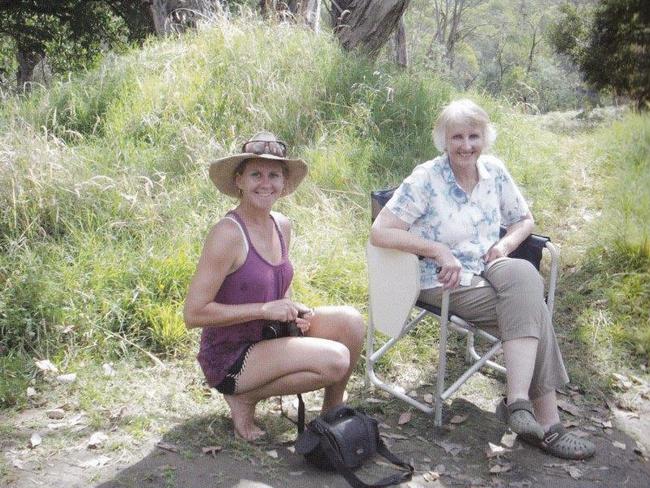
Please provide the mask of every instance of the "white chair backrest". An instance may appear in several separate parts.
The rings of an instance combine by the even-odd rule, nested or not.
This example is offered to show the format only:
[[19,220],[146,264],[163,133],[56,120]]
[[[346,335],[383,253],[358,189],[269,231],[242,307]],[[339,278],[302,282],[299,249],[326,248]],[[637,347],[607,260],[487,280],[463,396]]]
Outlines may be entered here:
[[394,338],[399,335],[420,292],[419,279],[419,263],[416,255],[392,249],[380,248],[368,243],[366,250],[368,267],[370,316],[374,328]]

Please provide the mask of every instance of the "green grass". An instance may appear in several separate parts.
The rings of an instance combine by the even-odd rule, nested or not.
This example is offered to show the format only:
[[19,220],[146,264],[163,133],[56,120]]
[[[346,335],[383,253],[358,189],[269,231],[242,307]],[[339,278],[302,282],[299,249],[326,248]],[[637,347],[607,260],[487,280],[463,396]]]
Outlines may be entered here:
[[[292,155],[303,157],[310,163],[310,177],[296,193],[280,202],[278,209],[295,221],[292,257],[297,271],[294,283],[295,298],[313,306],[335,303],[350,303],[365,312],[367,299],[364,247],[369,227],[369,190],[397,184],[420,162],[436,155],[429,134],[438,111],[453,96],[470,96],[486,107],[500,131],[494,152],[503,158],[531,203],[540,229],[550,234],[573,212],[566,202],[572,195],[572,169],[555,136],[496,101],[479,94],[455,94],[447,84],[428,73],[402,71],[345,54],[334,39],[288,24],[265,24],[255,18],[218,20],[211,28],[148,43],[142,49],[107,57],[98,68],[24,97],[7,98],[0,112],[0,343],[13,359],[0,358],[10,374],[0,388],[3,406],[22,404],[26,379],[34,374],[33,358],[47,357],[59,364],[71,365],[130,357],[148,361],[142,350],[169,357],[192,358],[198,337],[186,331],[181,320],[182,302],[206,232],[236,202],[219,194],[206,177],[209,161],[238,150],[244,138],[265,127],[289,142]],[[602,260],[578,262],[579,269],[594,270],[582,282],[605,300],[590,312],[585,293],[568,300],[579,313],[574,339],[580,344],[614,344],[612,359],[633,352],[639,365],[648,350],[647,304],[648,138],[648,117],[634,115],[606,130],[581,136],[592,140],[584,157],[604,161],[599,176],[606,180],[607,212],[593,226],[600,234],[596,248],[603,246]],[[415,340],[406,342],[388,361],[427,360],[435,335],[434,327],[424,327]]]
[[599,173],[603,200],[601,217],[593,223],[587,237],[591,244],[571,290],[568,294],[572,300],[577,300],[581,308],[577,321],[576,334],[582,342],[593,344],[595,353],[604,361],[614,366],[632,367],[650,363],[650,196],[647,189],[650,184],[650,118],[646,115],[630,114],[623,120],[593,134],[593,140],[598,142],[593,155],[600,161]]

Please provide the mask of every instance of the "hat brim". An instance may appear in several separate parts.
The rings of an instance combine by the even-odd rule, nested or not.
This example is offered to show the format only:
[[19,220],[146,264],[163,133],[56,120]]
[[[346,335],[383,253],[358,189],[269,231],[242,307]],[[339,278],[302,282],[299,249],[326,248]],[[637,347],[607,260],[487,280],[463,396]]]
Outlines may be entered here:
[[295,191],[308,172],[308,167],[304,160],[300,159],[292,159],[279,157],[267,154],[243,153],[226,157],[216,160],[210,164],[209,173],[210,178],[219,191],[227,195],[237,198],[240,194],[239,189],[235,183],[235,171],[241,162],[248,159],[255,159],[284,162],[286,164],[288,173],[286,177],[282,196],[288,195]]

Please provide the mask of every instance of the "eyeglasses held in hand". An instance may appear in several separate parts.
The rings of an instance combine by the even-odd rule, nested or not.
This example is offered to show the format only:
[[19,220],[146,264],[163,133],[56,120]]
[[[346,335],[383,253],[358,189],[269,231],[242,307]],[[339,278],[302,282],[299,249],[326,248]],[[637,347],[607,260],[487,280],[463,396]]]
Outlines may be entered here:
[[286,145],[280,141],[270,141],[252,140],[245,143],[242,149],[244,153],[261,154],[272,154],[272,155],[284,158],[286,155]]

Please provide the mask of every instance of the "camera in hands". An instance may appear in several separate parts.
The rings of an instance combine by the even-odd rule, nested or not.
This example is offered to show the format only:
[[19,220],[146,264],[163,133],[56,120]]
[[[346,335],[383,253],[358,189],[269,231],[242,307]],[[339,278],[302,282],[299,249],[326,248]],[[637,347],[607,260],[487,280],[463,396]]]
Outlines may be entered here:
[[[303,333],[297,325],[295,321],[284,322],[280,321],[267,321],[267,323],[262,330],[262,339],[267,340],[292,336],[294,337],[303,336]],[[300,311],[298,317],[302,318],[306,312]]]

